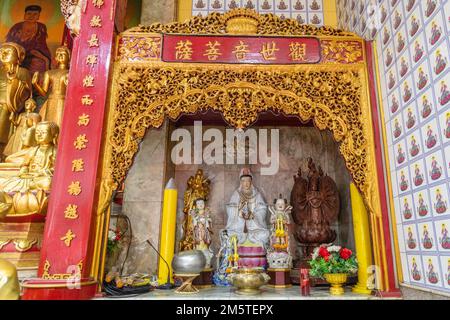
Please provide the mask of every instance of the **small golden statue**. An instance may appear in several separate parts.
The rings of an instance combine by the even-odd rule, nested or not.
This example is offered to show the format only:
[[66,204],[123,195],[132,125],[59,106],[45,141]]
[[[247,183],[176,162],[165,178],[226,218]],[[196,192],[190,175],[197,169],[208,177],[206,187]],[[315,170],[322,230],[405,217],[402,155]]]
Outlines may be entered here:
[[45,96],[48,94],[48,98],[42,107],[39,113],[44,121],[48,121],[56,123],[60,128],[61,126],[64,108],[65,96],[68,83],[68,78],[70,58],[70,52],[68,48],[64,46],[57,48],[55,58],[57,62],[57,69],[46,71],[43,75],[43,79],[42,86],[39,82],[39,73],[37,72],[33,75],[32,84],[40,95]]
[[13,264],[4,259],[0,259],[0,300],[18,300],[20,297],[20,290],[18,276],[16,268]]
[[195,200],[202,199],[207,200],[209,194],[210,180],[204,177],[202,169],[198,169],[195,176],[191,176],[188,180],[187,184],[187,188],[184,194],[184,206],[183,211],[185,218],[183,224],[183,237],[180,243],[180,251],[193,250],[194,242],[193,233],[192,216],[188,213],[194,208],[195,204]]
[[18,215],[45,214],[48,200],[54,168],[56,152],[55,142],[59,133],[59,128],[54,122],[42,122],[36,125],[35,138],[38,145],[28,149],[22,150],[8,157],[5,163],[0,164],[0,218],[7,215]]
[[28,71],[20,66],[25,57],[25,52],[24,48],[17,44],[9,42],[5,42],[0,47],[0,60],[1,64],[0,71],[0,146],[7,144],[11,134],[11,125],[17,116],[17,113],[21,111],[26,100],[30,98],[32,89],[31,79]]
[[17,119],[12,121],[14,128],[13,133],[3,153],[6,157],[7,156],[11,155],[23,149],[27,149],[36,145],[35,134],[36,125],[41,121],[41,117],[39,114],[32,112],[37,108],[36,102],[32,99],[28,99],[25,104],[25,112],[21,113]]

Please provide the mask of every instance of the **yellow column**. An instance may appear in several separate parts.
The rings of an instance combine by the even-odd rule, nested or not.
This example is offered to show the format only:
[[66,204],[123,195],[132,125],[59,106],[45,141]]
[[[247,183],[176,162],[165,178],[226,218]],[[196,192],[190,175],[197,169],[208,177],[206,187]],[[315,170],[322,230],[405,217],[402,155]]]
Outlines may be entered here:
[[323,0],[324,20],[324,25],[333,27],[337,28],[338,24],[337,17],[337,11],[336,0],[325,0],[324,2]]
[[[171,263],[174,255],[175,245],[176,223],[177,199],[177,190],[173,178],[171,178],[167,184],[164,193],[163,209],[160,238],[160,254],[158,270],[158,283],[161,285],[166,283],[170,272],[170,280],[173,284]],[[164,261],[165,260],[169,266],[169,269]]]
[[183,22],[190,19],[192,16],[192,0],[178,0],[177,17],[179,22]]
[[369,276],[371,276],[371,269],[368,268],[372,265],[372,256],[370,236],[368,217],[368,213],[364,204],[363,199],[355,185],[351,182],[350,188],[352,211],[354,235],[356,250],[356,255],[358,262],[358,282],[352,291],[361,294],[369,294],[372,292],[367,287],[369,280]]

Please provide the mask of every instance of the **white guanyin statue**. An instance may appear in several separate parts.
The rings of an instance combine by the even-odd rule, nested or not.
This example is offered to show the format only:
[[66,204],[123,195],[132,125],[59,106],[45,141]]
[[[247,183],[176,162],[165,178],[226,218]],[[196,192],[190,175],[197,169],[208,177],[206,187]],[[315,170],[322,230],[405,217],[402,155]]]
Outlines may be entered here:
[[253,184],[253,176],[248,168],[243,168],[240,173],[240,187],[232,194],[230,202],[226,205],[227,219],[227,224],[225,229],[230,237],[237,236],[237,248],[239,256],[239,267],[265,267],[266,263],[266,251],[269,246],[269,242],[270,232],[266,222],[267,210],[267,205],[262,195]]

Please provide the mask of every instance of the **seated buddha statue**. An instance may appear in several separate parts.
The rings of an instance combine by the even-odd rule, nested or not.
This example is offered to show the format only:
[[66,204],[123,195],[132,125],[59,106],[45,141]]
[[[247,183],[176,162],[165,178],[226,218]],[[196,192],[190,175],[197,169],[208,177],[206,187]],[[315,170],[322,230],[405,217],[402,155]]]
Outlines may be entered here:
[[230,237],[236,235],[238,241],[237,246],[239,257],[239,267],[264,267],[266,264],[266,253],[269,243],[270,232],[266,222],[267,210],[267,206],[262,195],[253,184],[253,176],[248,168],[243,168],[240,174],[240,187],[232,194],[230,202],[226,205],[227,219],[227,224],[225,228]]
[[55,123],[51,122],[41,122],[37,124],[35,134],[36,146],[15,153],[6,158],[6,163],[0,164],[0,217],[7,215],[42,213],[47,196],[50,190],[55,161],[56,151],[55,141],[58,137],[59,129]]

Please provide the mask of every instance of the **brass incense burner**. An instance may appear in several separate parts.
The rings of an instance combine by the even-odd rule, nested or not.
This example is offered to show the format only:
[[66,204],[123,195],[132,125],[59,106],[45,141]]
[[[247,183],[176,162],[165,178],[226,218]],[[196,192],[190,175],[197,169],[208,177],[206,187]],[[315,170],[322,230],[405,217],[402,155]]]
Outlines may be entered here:
[[267,284],[270,279],[270,277],[265,273],[263,269],[257,269],[243,268],[235,270],[232,274],[228,275],[231,282],[237,289],[235,293],[243,295],[256,295],[261,293],[260,289],[263,285]]

